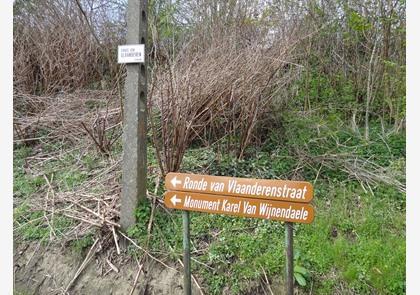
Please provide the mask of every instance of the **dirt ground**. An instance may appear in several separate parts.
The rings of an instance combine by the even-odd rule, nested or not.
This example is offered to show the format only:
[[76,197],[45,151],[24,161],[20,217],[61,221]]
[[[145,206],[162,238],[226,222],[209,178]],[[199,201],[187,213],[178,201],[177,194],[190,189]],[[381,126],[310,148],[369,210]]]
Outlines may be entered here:
[[[124,262],[115,265],[119,272],[114,271],[110,265],[102,262],[107,260],[99,254],[93,257],[71,287],[66,292],[66,287],[71,282],[86,255],[77,255],[68,251],[55,246],[46,246],[36,242],[27,245],[15,245],[14,258],[14,294],[18,295],[41,294],[94,294],[109,295],[130,294],[139,268],[136,262],[129,258]],[[183,281],[182,270],[177,266],[170,265],[175,269],[166,267],[156,262],[152,261],[143,267],[133,294],[151,295],[168,294],[183,294]],[[193,285],[193,294],[200,294],[197,288]]]

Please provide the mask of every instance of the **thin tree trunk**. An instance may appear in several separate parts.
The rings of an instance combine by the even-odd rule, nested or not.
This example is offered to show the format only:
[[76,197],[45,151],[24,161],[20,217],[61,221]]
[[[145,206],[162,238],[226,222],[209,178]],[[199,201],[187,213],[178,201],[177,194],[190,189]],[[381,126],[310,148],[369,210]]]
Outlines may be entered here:
[[376,38],[374,45],[371,56],[369,64],[368,78],[367,83],[366,107],[365,110],[365,139],[369,141],[369,112],[370,104],[372,97],[372,90],[373,86],[372,79],[374,68],[374,58],[376,51],[377,40]]

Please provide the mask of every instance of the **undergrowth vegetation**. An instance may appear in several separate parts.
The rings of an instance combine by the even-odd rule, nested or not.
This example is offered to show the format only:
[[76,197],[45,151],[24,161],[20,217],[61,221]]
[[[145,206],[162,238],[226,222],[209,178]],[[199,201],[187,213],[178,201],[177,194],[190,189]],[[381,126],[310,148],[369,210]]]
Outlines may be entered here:
[[[227,153],[223,142],[205,147],[198,145],[187,150],[180,171],[185,172],[272,179],[304,179],[314,184],[315,221],[309,225],[295,225],[295,267],[306,275],[294,274],[300,289],[304,292],[319,294],[343,293],[364,294],[376,293],[385,294],[403,294],[405,289],[405,139],[404,133],[390,131],[372,123],[371,138],[368,142],[359,133],[355,132],[333,111],[324,114],[290,110],[289,114],[282,117],[282,128],[270,132],[262,146],[247,148],[244,159],[237,159],[235,152]],[[282,223],[256,219],[248,219],[191,212],[192,267],[204,289],[210,294],[252,294],[267,291],[269,284],[274,292],[281,292],[284,274],[284,228]],[[15,149],[15,200],[18,204],[15,210],[15,234],[26,240],[43,239],[48,240],[52,232],[41,208],[34,212],[25,202],[47,188],[46,178],[27,171],[30,166],[33,148],[20,146]],[[149,230],[152,207],[157,204],[152,201],[137,209],[138,224],[129,230],[128,235],[143,247],[147,246],[151,254],[167,261],[175,261],[182,256],[182,218],[178,211],[167,212],[159,206],[154,208],[153,223]],[[57,160],[44,165],[43,171],[52,182],[57,191],[72,191],[96,176],[94,171],[101,171],[121,155],[121,141],[114,146],[110,158],[98,155],[92,145],[77,149]],[[153,172],[148,174],[148,189],[160,199],[164,191],[163,180],[155,173],[160,169],[152,145],[148,149],[148,169]],[[86,235],[70,238],[70,246],[79,254],[93,244],[92,230]],[[53,221],[55,232],[69,239],[66,235],[71,229],[71,220],[57,214]],[[135,246],[129,246],[129,253],[138,257],[141,253]],[[47,148],[56,149],[61,147],[57,144]],[[101,190],[96,187],[96,194],[101,194]]]

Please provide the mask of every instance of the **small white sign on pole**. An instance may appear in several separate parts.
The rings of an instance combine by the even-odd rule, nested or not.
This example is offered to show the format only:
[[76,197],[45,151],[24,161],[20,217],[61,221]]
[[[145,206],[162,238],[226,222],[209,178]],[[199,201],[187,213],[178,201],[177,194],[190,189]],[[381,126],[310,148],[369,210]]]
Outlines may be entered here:
[[118,48],[118,63],[144,63],[145,59],[144,53],[145,49],[145,48],[144,44],[137,44],[133,45],[119,45]]

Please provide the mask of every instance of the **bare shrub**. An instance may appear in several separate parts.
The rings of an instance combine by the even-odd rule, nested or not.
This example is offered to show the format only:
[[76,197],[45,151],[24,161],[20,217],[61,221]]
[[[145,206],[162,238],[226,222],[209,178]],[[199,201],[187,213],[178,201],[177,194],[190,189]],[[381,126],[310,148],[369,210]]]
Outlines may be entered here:
[[179,170],[185,150],[193,140],[198,139],[205,140],[206,134],[212,133],[208,138],[214,141],[228,135],[239,139],[232,144],[239,158],[243,156],[245,149],[252,140],[253,132],[258,121],[269,112],[272,99],[278,95],[277,90],[286,85],[297,72],[295,66],[291,64],[293,50],[295,43],[292,38],[275,41],[268,40],[264,34],[253,42],[240,46],[233,40],[237,36],[231,32],[220,37],[218,43],[212,43],[205,49],[197,49],[197,39],[193,39],[178,55],[173,61],[169,60],[164,66],[158,67],[154,73],[151,90],[153,105],[150,105],[150,113],[157,112],[158,121],[152,118],[155,145],[158,151],[157,153],[163,164],[163,173]]
[[121,135],[122,133],[121,129],[116,130],[121,121],[113,125],[111,125],[108,119],[108,114],[109,109],[107,104],[105,112],[97,112],[97,115],[91,127],[86,126],[85,122],[81,122],[83,129],[87,132],[89,136],[93,141],[100,152],[105,155],[109,157],[112,147]]
[[[15,2],[14,27],[14,67],[14,87],[15,91],[34,94],[46,93],[47,94],[91,87],[93,83],[112,77],[119,71],[115,59],[116,44],[123,39],[125,26],[119,23],[122,12],[114,13],[112,19],[104,13],[113,13],[106,1],[90,0],[82,1],[48,0],[40,0],[35,3],[31,1],[19,1]],[[112,26],[113,21],[120,26]],[[99,2],[105,2],[101,6]],[[104,18],[108,18],[106,24]]]

